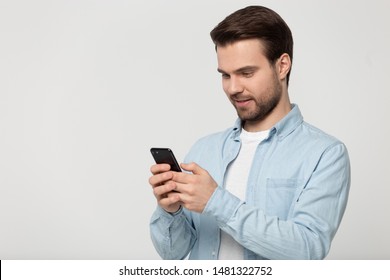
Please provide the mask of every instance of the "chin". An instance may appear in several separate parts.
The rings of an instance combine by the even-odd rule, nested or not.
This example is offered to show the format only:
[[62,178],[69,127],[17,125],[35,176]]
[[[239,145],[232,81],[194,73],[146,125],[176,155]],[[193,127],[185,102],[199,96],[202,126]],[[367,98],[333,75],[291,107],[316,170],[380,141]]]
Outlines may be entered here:
[[250,113],[243,114],[238,112],[238,117],[242,120],[240,121],[246,122],[244,121],[251,122],[260,122],[267,118],[270,114],[272,111],[268,112],[258,112],[250,114]]

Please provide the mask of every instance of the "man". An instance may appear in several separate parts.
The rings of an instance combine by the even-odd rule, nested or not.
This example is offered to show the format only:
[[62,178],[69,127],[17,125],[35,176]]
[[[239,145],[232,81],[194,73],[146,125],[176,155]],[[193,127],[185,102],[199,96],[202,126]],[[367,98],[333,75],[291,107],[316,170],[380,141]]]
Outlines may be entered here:
[[350,167],[347,151],[343,143],[312,126],[304,122],[298,106],[289,102],[288,86],[293,54],[293,41],[290,29],[279,15],[266,7],[251,6],[232,13],[211,31],[211,36],[216,48],[218,69],[222,76],[223,89],[236,110],[239,118],[232,128],[200,139],[190,151],[181,167],[185,172],[172,172],[167,164],[152,165],[149,182],[157,199],[158,205],[150,223],[152,240],[159,254],[165,259],[183,259],[189,255],[189,259],[323,259],[327,254],[346,207],[350,182]]

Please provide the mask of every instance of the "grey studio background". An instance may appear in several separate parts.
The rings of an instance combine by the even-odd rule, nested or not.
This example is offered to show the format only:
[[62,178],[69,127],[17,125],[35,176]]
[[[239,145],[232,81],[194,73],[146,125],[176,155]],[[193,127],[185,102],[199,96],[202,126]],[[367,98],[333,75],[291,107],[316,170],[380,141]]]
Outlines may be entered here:
[[260,4],[276,10],[289,24],[295,38],[295,53],[289,92],[293,103],[298,103],[306,120],[344,141],[349,149],[353,173],[349,204],[341,226],[334,240],[328,259],[390,259],[390,237],[389,100],[390,1],[361,1],[228,1],[224,0],[204,1],[138,1],[0,0],[0,259],[160,259],[150,241],[148,223],[156,204],[148,182],[150,165],[154,163],[148,149],[153,146],[170,147],[181,161],[193,143],[202,136],[230,127],[237,116],[221,89],[214,48],[209,36],[210,30],[228,14],[247,5]]

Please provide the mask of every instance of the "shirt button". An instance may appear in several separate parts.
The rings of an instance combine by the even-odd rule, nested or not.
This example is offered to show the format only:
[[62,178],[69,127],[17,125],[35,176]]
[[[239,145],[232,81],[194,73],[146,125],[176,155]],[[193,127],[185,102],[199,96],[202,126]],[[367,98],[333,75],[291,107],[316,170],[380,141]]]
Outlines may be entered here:
[[214,250],[212,253],[212,256],[215,256],[216,254]]

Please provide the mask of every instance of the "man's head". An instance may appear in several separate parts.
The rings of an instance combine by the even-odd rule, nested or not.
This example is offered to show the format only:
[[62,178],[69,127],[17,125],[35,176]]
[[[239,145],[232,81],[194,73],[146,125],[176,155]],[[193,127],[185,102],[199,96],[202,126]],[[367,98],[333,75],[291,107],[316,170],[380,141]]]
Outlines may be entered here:
[[[281,55],[285,53],[289,55],[291,62],[293,58],[293,40],[291,31],[283,19],[274,11],[265,7],[259,6],[249,6],[233,13],[227,17],[214,28],[210,33],[211,37],[217,48],[220,46],[225,46],[241,40],[250,39],[258,39],[261,41],[264,48],[264,54],[267,58],[270,64],[274,64]],[[289,82],[290,71],[286,78],[287,86]]]
[[222,75],[222,86],[229,99],[235,108],[239,117],[243,122],[244,129],[248,131],[258,131],[268,129],[287,114],[291,109],[287,88],[289,75],[291,67],[292,47],[293,43],[290,30],[283,20],[272,10],[262,7],[248,7],[232,14],[215,27],[211,34],[216,47],[218,63],[218,70]]

